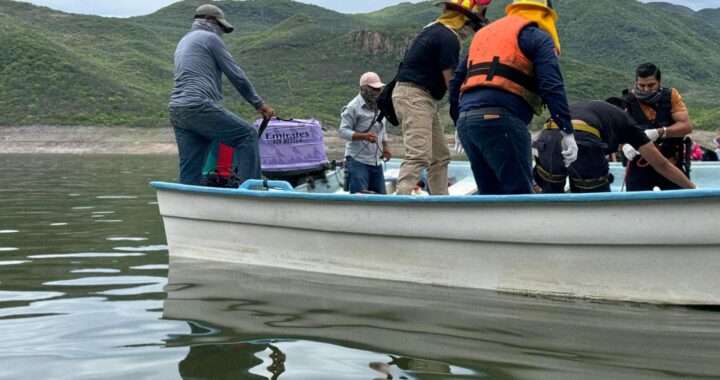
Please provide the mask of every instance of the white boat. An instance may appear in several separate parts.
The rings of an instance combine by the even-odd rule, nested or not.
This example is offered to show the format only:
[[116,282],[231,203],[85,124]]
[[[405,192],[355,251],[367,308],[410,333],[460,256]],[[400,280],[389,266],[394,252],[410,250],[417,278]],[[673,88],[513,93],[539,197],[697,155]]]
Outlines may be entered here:
[[[524,294],[669,304],[720,305],[720,230],[716,219],[720,213],[720,189],[629,193],[494,196],[449,196],[427,197],[332,194],[317,194],[294,191],[286,182],[270,182],[278,190],[250,190],[262,182],[248,182],[239,189],[216,189],[155,182],[171,255],[351,276]],[[695,180],[701,187],[717,186],[720,164],[695,165]]]

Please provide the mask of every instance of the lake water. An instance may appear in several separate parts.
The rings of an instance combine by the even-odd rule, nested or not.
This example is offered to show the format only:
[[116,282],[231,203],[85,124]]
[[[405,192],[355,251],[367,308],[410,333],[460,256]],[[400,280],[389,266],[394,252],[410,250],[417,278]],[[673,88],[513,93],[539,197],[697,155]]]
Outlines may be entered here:
[[720,377],[720,312],[714,310],[627,304],[605,304],[528,298],[477,291],[365,280],[180,259],[170,263],[154,192],[146,184],[151,180],[173,181],[176,176],[176,157],[90,156],[27,156],[0,156],[0,379],[419,379],[653,379],[668,378],[699,379]]

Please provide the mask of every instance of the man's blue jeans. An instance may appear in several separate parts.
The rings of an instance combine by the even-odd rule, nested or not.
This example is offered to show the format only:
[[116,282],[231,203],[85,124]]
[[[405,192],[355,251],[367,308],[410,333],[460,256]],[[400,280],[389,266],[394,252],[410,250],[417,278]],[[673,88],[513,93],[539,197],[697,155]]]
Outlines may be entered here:
[[248,179],[261,179],[261,172],[257,131],[252,125],[217,104],[207,103],[202,105],[189,107],[170,107],[169,112],[170,120],[173,125],[179,152],[179,180],[180,184],[201,185],[202,171],[212,142],[216,140],[234,148],[234,159],[238,166],[237,176],[240,183]]
[[469,159],[475,180],[480,194],[487,195],[518,194],[533,194],[532,177],[532,155],[530,134],[525,123],[521,120],[515,117],[505,115],[498,118],[487,119],[485,114],[459,118],[457,126],[459,137]]
[[371,191],[380,194],[386,194],[386,190],[383,167],[382,165],[368,165],[358,161],[350,157],[346,157],[348,168],[349,193],[353,194],[365,191]]

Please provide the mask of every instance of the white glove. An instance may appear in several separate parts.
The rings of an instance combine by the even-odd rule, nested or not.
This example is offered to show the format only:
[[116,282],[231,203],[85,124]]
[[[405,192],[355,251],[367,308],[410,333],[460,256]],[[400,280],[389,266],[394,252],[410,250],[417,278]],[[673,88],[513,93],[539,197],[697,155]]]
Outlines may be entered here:
[[638,151],[629,144],[625,144],[622,149],[623,153],[625,157],[628,161],[632,161],[638,154]]
[[461,144],[457,130],[455,132],[455,137],[454,144],[453,148],[456,153],[461,154],[465,154],[465,151]]
[[565,167],[569,167],[572,163],[576,161],[578,157],[578,147],[575,139],[574,134],[566,134],[562,132],[562,154],[564,158]]
[[653,142],[657,141],[660,138],[659,133],[657,129],[648,129],[644,131],[647,137]]

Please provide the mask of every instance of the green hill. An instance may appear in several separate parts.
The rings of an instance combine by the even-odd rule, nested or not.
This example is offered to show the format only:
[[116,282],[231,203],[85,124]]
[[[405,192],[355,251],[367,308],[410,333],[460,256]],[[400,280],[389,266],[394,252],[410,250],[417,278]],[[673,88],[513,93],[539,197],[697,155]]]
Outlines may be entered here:
[[690,17],[695,17],[695,11],[688,7],[667,2],[652,2],[647,4],[652,5],[669,12],[679,14]]
[[[168,124],[166,106],[172,83],[172,57],[176,43],[188,31],[194,9],[207,0],[187,0],[173,4],[147,16],[119,19],[68,14],[15,1],[0,0],[0,125],[40,124],[160,126]],[[342,14],[315,6],[288,0],[217,1],[237,30],[224,38],[227,45],[266,101],[287,117],[317,117],[329,126],[336,126],[340,108],[356,94],[358,77],[365,71],[375,70],[386,80],[391,80],[405,48],[415,34],[440,14],[431,1],[415,4],[405,3],[367,14]],[[714,128],[720,116],[720,32],[693,16],[672,14],[660,7],[629,0],[562,0],[555,4],[561,16],[559,28],[563,45],[562,66],[571,100],[604,98],[632,85],[634,67],[645,60],[659,63],[665,73],[665,84],[678,87],[684,95],[697,126]],[[226,106],[248,118],[254,118],[256,114],[226,82]],[[491,18],[498,18],[508,0],[496,0],[491,7]]]
[[647,4],[649,4],[670,13],[679,14],[688,17],[698,19],[716,28],[720,28],[720,8],[714,9],[703,9],[697,12],[687,7],[665,2],[652,2]]
[[705,9],[701,10],[696,13],[696,17],[719,29],[720,31],[720,8],[715,9]]

